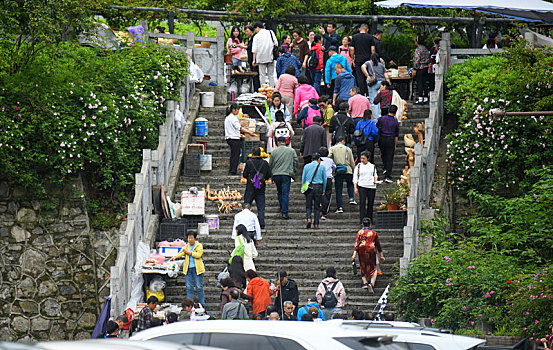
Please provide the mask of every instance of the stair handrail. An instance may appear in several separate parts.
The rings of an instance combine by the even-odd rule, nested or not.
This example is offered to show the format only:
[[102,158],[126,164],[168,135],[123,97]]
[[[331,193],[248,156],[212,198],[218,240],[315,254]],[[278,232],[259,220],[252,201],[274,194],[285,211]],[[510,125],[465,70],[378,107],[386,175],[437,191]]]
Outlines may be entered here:
[[429,116],[425,120],[424,148],[420,143],[415,145],[415,155],[414,164],[411,168],[411,187],[410,194],[407,198],[407,224],[403,227],[404,243],[404,251],[403,256],[400,260],[400,274],[402,275],[406,273],[410,261],[417,256],[418,243],[421,227],[422,208],[428,208],[434,176],[434,171],[439,150],[440,138],[444,115],[444,85],[443,76],[448,70],[451,48],[450,33],[442,33],[439,52],[439,61],[435,74],[435,89],[430,94]]
[[[135,266],[138,243],[146,240],[147,233],[156,220],[152,220],[153,212],[152,185],[162,185],[167,189],[172,178],[172,169],[179,166],[178,156],[185,123],[190,115],[191,102],[195,92],[195,86],[186,75],[180,88],[180,101],[166,101],[166,118],[165,123],[159,126],[159,141],[157,150],[143,149],[143,159],[140,173],[135,174],[135,193],[133,202],[128,204],[127,220],[120,226],[119,245],[115,263],[110,270],[111,315],[115,317],[123,312],[131,296],[131,276]],[[175,120],[177,106],[183,114],[183,123],[179,125]]]

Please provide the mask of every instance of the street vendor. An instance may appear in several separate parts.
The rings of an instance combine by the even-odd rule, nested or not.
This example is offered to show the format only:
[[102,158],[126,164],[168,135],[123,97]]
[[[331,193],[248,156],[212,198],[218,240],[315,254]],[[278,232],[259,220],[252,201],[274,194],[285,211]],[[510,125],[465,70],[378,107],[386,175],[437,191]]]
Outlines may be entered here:
[[[188,242],[180,252],[176,256],[171,258],[170,261],[173,261],[183,256],[186,257],[183,266],[183,272],[186,276],[185,280],[187,297],[190,299],[194,299],[194,288],[195,288],[201,305],[205,305],[205,299],[203,287],[203,278],[205,270],[203,259],[203,245],[196,240],[197,236],[197,232],[193,231],[189,231],[187,234],[187,240]],[[191,256],[194,259],[190,259]]]

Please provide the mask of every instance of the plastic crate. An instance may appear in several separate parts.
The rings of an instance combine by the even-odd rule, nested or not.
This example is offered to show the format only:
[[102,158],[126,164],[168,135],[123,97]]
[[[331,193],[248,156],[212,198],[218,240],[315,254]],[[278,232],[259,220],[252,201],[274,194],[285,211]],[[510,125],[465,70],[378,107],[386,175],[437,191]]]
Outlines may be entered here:
[[198,144],[187,144],[186,149],[186,154],[204,154],[205,148],[205,146],[206,145],[197,143]]
[[186,221],[181,220],[177,219],[173,220],[171,219],[163,219],[160,225],[158,237],[157,241],[173,241],[178,238],[186,241],[187,224]]
[[200,176],[200,155],[198,154],[185,154],[183,158],[183,166],[182,175],[186,177],[195,176]]
[[202,215],[184,215],[180,220],[184,221],[186,224],[186,231],[196,231],[197,233],[199,223],[204,223],[205,221],[204,216]]
[[380,228],[391,229],[401,229],[406,225],[407,221],[407,210],[393,210],[391,211],[376,211],[376,227]]
[[248,158],[248,155],[252,153],[253,149],[257,147],[261,147],[262,143],[261,141],[243,141],[242,154],[242,162],[246,162]]

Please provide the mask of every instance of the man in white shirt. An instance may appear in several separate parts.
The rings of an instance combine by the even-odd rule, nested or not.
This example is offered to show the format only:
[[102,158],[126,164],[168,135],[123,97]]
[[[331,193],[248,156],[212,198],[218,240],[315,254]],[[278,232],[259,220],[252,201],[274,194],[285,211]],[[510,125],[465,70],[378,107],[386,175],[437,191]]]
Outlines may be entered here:
[[273,31],[265,29],[260,21],[253,24],[256,34],[253,38],[252,52],[253,54],[253,66],[259,66],[259,76],[261,84],[268,84],[273,87],[275,86],[274,71],[274,65],[273,50],[274,46],[278,46],[278,42]]
[[245,226],[252,239],[254,240],[257,246],[262,238],[260,225],[257,216],[251,210],[251,205],[248,203],[243,203],[243,210],[235,215],[235,217],[232,232],[232,238],[234,239],[236,236],[236,227],[241,224]]

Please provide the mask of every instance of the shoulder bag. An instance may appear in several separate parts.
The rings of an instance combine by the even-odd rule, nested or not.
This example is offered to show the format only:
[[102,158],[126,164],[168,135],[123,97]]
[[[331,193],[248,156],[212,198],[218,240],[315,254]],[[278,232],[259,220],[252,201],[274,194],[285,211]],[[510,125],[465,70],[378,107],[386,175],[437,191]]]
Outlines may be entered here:
[[347,172],[348,155],[348,151],[349,151],[346,146],[346,151],[345,164],[338,164],[336,167],[336,174],[346,174]]
[[271,34],[271,38],[274,39],[273,44],[272,54],[273,56],[273,60],[277,60],[279,56],[278,53],[279,46],[278,45],[274,45],[274,41],[277,41],[274,32],[271,30],[269,30]]
[[368,77],[367,82],[368,86],[372,86],[376,84],[377,82],[377,80],[375,72],[373,66],[373,62],[371,61],[369,61],[371,69],[373,73],[373,75]]
[[301,188],[301,193],[306,194],[307,196],[308,191],[313,189],[312,182],[319,168],[320,164],[318,164],[316,168],[310,181],[303,184]]

